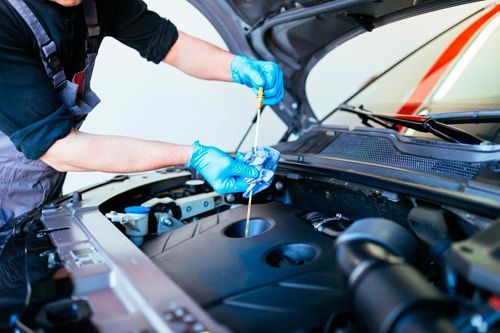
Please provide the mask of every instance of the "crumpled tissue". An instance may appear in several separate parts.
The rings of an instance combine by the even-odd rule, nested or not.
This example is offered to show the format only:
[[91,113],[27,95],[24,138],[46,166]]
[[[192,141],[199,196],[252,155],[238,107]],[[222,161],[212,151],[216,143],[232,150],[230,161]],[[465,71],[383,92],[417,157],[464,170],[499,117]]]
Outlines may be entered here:
[[244,157],[242,161],[247,164],[256,167],[260,173],[257,178],[245,178],[245,181],[250,185],[244,193],[242,197],[248,198],[251,193],[255,194],[266,189],[271,185],[275,170],[276,170],[280,157],[280,152],[270,147],[260,146],[254,147]]

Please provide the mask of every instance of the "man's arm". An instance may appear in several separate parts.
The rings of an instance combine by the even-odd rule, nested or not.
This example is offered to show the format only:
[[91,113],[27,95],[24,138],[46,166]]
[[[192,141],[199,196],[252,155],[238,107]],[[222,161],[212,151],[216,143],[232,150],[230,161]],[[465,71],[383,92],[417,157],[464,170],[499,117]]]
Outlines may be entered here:
[[260,87],[264,87],[264,105],[275,105],[283,99],[285,92],[283,81],[283,73],[275,62],[254,60],[240,55],[234,55],[211,44],[177,30],[171,22],[150,11],[142,0],[111,0],[104,3],[111,5],[110,17],[112,17],[107,35],[113,37],[140,52],[143,57],[155,63],[165,62],[192,76],[203,79],[233,82],[245,85],[250,88],[256,93]]
[[62,171],[97,171],[117,173],[137,172],[151,170],[173,165],[187,165],[198,171],[218,193],[244,192],[250,186],[243,178],[257,178],[260,172],[254,167],[235,160],[221,150],[214,147],[204,146],[197,142],[193,146],[185,146],[155,141],[142,140],[125,137],[96,135],[84,133],[73,129],[66,137],[55,142],[50,148],[40,159],[57,170]]
[[243,56],[236,56],[214,45],[179,31],[178,39],[172,47],[163,61],[177,68],[187,74],[201,79],[234,82],[245,85],[257,93],[259,87],[264,87],[264,104],[269,105],[273,105],[279,103],[284,97],[283,73],[275,62],[254,60]]
[[152,170],[173,165],[184,165],[188,162],[192,152],[192,147],[161,142],[136,139],[127,137],[90,134],[73,130],[65,137],[55,142],[51,147],[40,159],[55,169],[62,172],[75,171],[96,171],[116,173],[125,173]]
[[191,76],[207,80],[214,80],[230,82],[232,79],[230,68],[234,55],[212,44],[179,31],[179,35],[177,40],[168,53],[164,60],[164,62],[173,66]]

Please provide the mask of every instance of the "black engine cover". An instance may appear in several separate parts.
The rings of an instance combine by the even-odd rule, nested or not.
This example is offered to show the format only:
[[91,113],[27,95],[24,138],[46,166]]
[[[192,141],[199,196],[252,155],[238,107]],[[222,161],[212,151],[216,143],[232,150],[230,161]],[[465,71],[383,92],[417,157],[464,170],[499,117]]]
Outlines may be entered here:
[[345,283],[336,266],[333,254],[333,240],[317,232],[298,218],[299,211],[278,203],[271,203],[252,206],[252,218],[265,221],[254,222],[256,229],[251,232],[259,232],[268,227],[264,232],[245,239],[241,228],[244,224],[247,206],[242,206],[182,227],[147,243],[143,247],[143,251],[167,274],[187,292],[215,318],[236,332],[307,332],[320,328],[332,313],[347,310],[346,289]]

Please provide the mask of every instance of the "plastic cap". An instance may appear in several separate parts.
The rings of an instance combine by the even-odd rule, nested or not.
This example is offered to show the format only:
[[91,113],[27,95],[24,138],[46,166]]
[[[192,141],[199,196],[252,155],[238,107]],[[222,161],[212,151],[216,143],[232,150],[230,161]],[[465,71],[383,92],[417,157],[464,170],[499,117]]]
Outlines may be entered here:
[[146,214],[150,212],[150,208],[141,206],[130,206],[125,208],[125,213],[130,214]]

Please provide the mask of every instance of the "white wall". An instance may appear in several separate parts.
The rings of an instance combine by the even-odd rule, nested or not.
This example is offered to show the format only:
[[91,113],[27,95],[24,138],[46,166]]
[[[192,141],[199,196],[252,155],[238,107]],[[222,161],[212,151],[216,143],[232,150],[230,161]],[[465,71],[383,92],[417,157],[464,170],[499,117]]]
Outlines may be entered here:
[[[165,65],[155,65],[144,60],[136,52],[111,39],[106,39],[101,48],[93,80],[93,90],[97,92],[103,101],[88,118],[81,130],[93,133],[124,135],[187,144],[199,139],[202,143],[216,146],[231,151],[235,148],[254,115],[255,99],[249,89],[235,84],[203,81],[191,78],[176,70]],[[429,14],[380,28],[370,33],[365,34],[341,46],[324,58],[313,70],[306,85],[312,106],[320,116],[327,112],[359,88],[366,80],[380,72],[439,32],[486,4],[482,2]],[[225,48],[224,42],[206,19],[186,1],[147,0],[149,7],[175,23],[179,29]],[[271,144],[276,142],[285,130],[284,126],[272,112],[264,112],[262,121],[260,144]],[[110,174],[92,173],[70,173],[63,190],[69,192],[90,184],[109,178]]]

